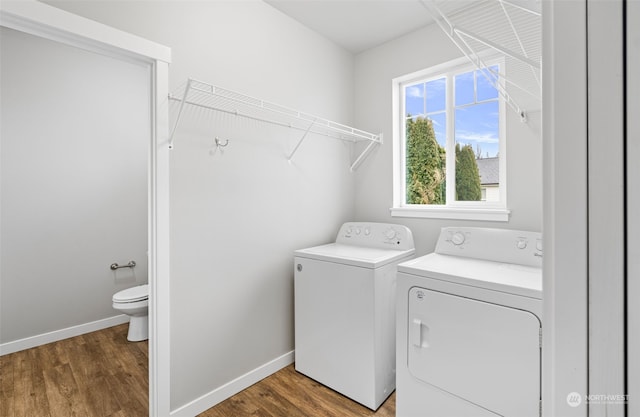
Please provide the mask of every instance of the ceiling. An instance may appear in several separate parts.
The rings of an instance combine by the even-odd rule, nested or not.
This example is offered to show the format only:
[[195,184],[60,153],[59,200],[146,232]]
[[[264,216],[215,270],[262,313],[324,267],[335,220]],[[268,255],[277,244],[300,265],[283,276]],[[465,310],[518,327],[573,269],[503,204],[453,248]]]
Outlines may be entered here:
[[507,104],[524,118],[520,105],[515,102],[526,103],[532,98],[539,103],[541,86],[541,0],[263,0],[268,4],[353,53],[357,54],[436,22],[433,16],[438,16],[438,24],[452,42],[452,47],[456,47],[479,68],[486,66],[478,54],[489,51],[497,52],[506,59],[509,77],[502,73],[491,76],[495,83],[500,86]]
[[[434,22],[432,17],[419,0],[264,0],[270,5],[355,54],[371,48],[416,30]],[[473,4],[474,0],[450,0],[446,2],[437,2],[446,14]]]

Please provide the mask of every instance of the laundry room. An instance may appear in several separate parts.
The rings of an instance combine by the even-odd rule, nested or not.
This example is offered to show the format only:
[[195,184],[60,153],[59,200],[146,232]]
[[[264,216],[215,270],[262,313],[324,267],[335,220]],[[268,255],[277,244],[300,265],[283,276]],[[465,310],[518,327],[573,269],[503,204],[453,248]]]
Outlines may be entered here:
[[[625,200],[604,182],[621,180],[626,173],[598,177],[601,192],[612,193],[609,207],[588,200],[586,143],[588,112],[567,111],[569,96],[586,109],[586,53],[570,52],[577,41],[586,48],[586,32],[564,40],[556,34],[573,13],[586,14],[586,6],[555,6],[534,0],[300,1],[282,0],[200,1],[23,0],[2,2],[2,59],[18,37],[43,37],[108,59],[115,57],[136,71],[151,62],[144,91],[152,106],[142,109],[149,156],[132,163],[147,167],[148,190],[135,189],[148,203],[147,242],[136,246],[136,268],[129,272],[127,254],[118,254],[118,271],[108,269],[112,261],[83,259],[99,271],[77,267],[78,280],[70,283],[63,268],[48,268],[46,252],[31,251],[43,291],[48,291],[48,321],[36,311],[23,324],[18,314],[31,315],[25,289],[4,261],[18,232],[8,235],[6,192],[22,185],[6,176],[11,140],[29,139],[2,134],[2,247],[0,361],[31,341],[59,339],[123,322],[125,317],[111,310],[113,292],[132,285],[149,282],[149,416],[231,415],[214,409],[260,381],[285,370],[301,377],[305,370],[294,371],[300,334],[317,337],[313,320],[302,330],[298,276],[316,267],[301,258],[304,248],[348,242],[405,252],[395,258],[388,292],[396,290],[396,264],[433,253],[448,244],[472,252],[476,241],[497,249],[501,263],[513,249],[528,257],[516,266],[544,271],[535,296],[527,288],[502,303],[490,297],[481,300],[519,310],[518,296],[536,316],[549,318],[553,354],[539,354],[535,408],[550,410],[543,415],[583,416],[597,404],[567,404],[567,393],[587,394],[588,371],[617,370],[591,394],[628,394],[632,388],[619,388],[620,374],[636,363],[590,358],[587,350],[640,345],[636,331],[625,340],[622,316],[635,314],[633,310],[610,310],[639,288],[622,289],[626,278],[604,281],[602,270],[613,265],[611,276],[625,277],[637,268],[617,255],[639,250],[634,246],[609,245],[637,224],[620,224],[613,234],[587,215],[586,206],[603,216],[637,202],[637,196]],[[89,157],[108,145],[85,150],[81,133],[55,158],[36,145],[22,149],[38,155],[31,166],[35,175],[48,175],[67,155],[91,165]],[[411,132],[425,128],[438,162],[427,183],[411,173]],[[94,92],[105,114],[118,107],[123,127],[128,121],[121,97],[90,87],[101,75],[85,80],[80,70],[71,86],[76,98]],[[377,366],[389,366],[395,382],[382,388],[383,398],[363,405],[361,415],[396,415],[395,358]],[[54,297],[81,284],[82,278],[93,283],[81,289],[100,301],[81,311]],[[462,197],[462,153],[472,155],[474,197]],[[270,416],[305,415],[294,398],[280,391],[286,405],[261,411]],[[608,260],[589,262],[589,243],[598,236]],[[141,46],[171,53],[140,61],[130,51]],[[428,346],[424,321],[402,334]],[[44,83],[37,91],[47,104],[66,94]],[[387,262],[358,253],[357,269],[375,269]],[[4,61],[2,83],[3,99],[10,69],[17,75],[25,64]],[[599,332],[608,318],[618,323],[616,336],[604,341]],[[110,48],[94,49],[97,40],[78,42],[73,31],[111,42]],[[348,316],[351,301],[326,289],[327,305],[343,300],[344,314]],[[131,195],[118,196],[114,188],[108,205],[127,208]],[[607,294],[588,311],[589,287]],[[310,374],[309,392],[322,389],[322,378]],[[381,315],[396,318],[395,295]],[[598,153],[616,167],[623,154]],[[321,297],[306,296],[305,304],[324,307]],[[556,278],[568,270],[578,271],[569,283]],[[114,145],[104,160],[118,160],[119,145]],[[576,244],[568,248],[557,243],[573,235]],[[13,103],[3,100],[2,119],[7,117]],[[308,369],[331,368],[312,358]],[[556,161],[574,156],[577,162],[568,167]],[[385,348],[396,350],[395,329]],[[551,120],[549,101],[556,113],[570,115]],[[612,12],[600,14],[604,22],[618,18]],[[338,367],[346,369],[353,360],[346,356]],[[38,62],[43,70],[55,51]],[[586,311],[602,320],[593,320],[588,328]],[[21,83],[37,72],[23,71]],[[61,260],[69,252],[61,240]],[[69,213],[91,208],[69,206]],[[70,177],[85,175],[79,166]],[[543,74],[557,84],[543,84]],[[51,26],[65,35],[53,36]],[[594,52],[607,55],[604,46]],[[126,239],[126,230],[114,234]]]

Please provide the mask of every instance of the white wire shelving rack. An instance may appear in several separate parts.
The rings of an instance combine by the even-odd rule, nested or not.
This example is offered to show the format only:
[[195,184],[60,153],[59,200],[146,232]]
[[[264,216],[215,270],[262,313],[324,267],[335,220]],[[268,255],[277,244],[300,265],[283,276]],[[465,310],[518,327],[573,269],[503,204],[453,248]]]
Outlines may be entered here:
[[290,162],[305,139],[311,134],[319,135],[353,143],[367,141],[367,145],[350,166],[352,171],[356,170],[375,146],[382,143],[382,134],[375,134],[316,116],[230,90],[191,78],[187,80],[184,91],[176,95],[170,94],[168,99],[179,102],[178,112],[169,137],[169,149],[173,148],[175,137],[184,109],[189,106],[193,106],[288,128],[300,131],[302,135],[287,157]]
[[[527,115],[508,91],[507,84],[541,101],[541,57],[531,56],[524,44],[514,17],[515,12],[529,16],[529,18],[519,18],[520,23],[524,22],[526,31],[531,31],[531,28],[541,24],[541,16],[540,12],[508,0],[494,0],[479,2],[465,9],[461,12],[445,13],[437,4],[437,0],[420,0],[420,2],[429,13],[442,31],[463,54],[480,72],[488,82],[494,86],[507,105],[518,114],[523,122],[527,122]],[[529,67],[537,88],[532,90],[520,84],[504,74],[493,71],[484,62],[479,52],[480,47],[492,49]],[[481,25],[486,30],[494,30],[499,24],[510,29],[504,30],[502,38],[507,34],[511,43],[517,42],[515,49],[481,35],[458,26],[452,19],[452,15],[467,15],[465,20],[469,20],[469,16],[480,15],[478,7],[483,7],[484,14],[490,16],[490,22],[486,21]],[[476,18],[472,17],[476,24],[482,21],[480,17]]]

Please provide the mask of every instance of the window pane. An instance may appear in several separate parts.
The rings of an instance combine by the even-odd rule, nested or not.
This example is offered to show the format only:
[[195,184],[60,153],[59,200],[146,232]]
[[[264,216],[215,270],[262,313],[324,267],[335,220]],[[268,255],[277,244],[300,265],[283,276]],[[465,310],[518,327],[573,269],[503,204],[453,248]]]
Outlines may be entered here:
[[426,112],[430,113],[433,112],[444,111],[446,103],[446,78],[441,78],[436,80],[430,81],[426,83]]
[[459,105],[469,104],[474,102],[474,71],[461,74],[455,76],[455,81],[454,85],[455,93],[455,106],[461,106]]
[[480,151],[482,157],[488,157],[497,156],[499,149],[499,110],[498,101],[493,101],[457,109],[455,111],[455,142],[464,145],[471,145],[475,151]]
[[[481,101],[498,98],[498,91],[492,84],[489,80],[493,79],[493,74],[487,70],[483,71],[478,70],[476,71],[477,83],[477,100]],[[490,69],[496,73],[498,72],[498,66],[492,66]]]
[[419,117],[406,120],[406,204],[445,204],[445,149],[437,143],[433,120],[427,118]]
[[405,117],[410,115],[412,116],[425,114],[424,103],[424,84],[417,84],[405,88],[405,110],[406,112]]
[[492,101],[455,110],[456,171],[456,201],[480,201],[485,195],[486,201],[499,201],[499,183],[498,179],[499,155],[499,110],[498,101]]

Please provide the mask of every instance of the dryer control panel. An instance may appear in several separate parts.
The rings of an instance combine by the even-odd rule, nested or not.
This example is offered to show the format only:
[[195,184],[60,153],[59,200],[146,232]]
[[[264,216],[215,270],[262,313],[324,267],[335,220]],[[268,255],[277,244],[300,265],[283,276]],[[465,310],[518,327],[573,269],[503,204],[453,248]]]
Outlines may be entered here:
[[380,223],[356,222],[343,223],[336,238],[336,243],[378,248],[404,250],[414,249],[414,243],[412,234],[410,229],[403,225]]
[[541,267],[543,253],[541,233],[536,232],[486,228],[458,227],[443,227],[441,231],[436,247],[435,253],[514,264]]

